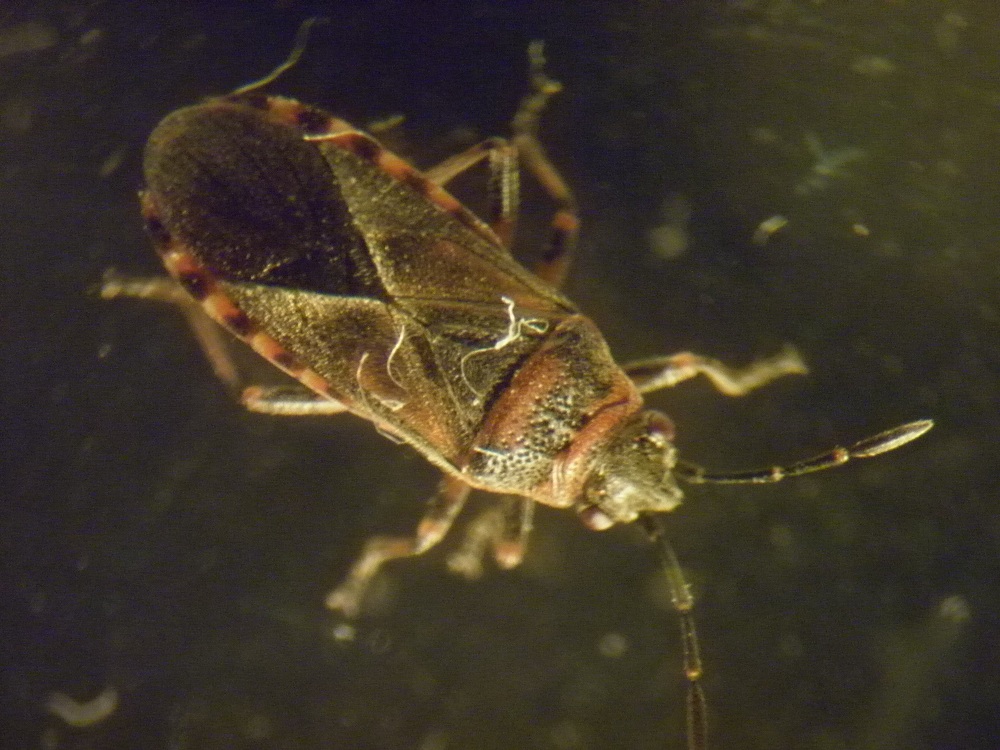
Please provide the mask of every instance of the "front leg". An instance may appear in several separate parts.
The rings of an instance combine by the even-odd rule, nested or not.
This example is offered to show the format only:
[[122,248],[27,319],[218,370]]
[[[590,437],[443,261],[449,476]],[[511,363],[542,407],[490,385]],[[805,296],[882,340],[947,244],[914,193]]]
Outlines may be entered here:
[[385,564],[395,559],[419,555],[436,546],[447,533],[464,504],[470,491],[469,485],[457,477],[445,476],[431,500],[414,537],[395,537],[377,536],[368,540],[360,556],[353,565],[345,580],[329,594],[326,600],[327,607],[353,619],[360,613],[362,600],[373,579]]
[[732,368],[717,360],[688,352],[642,360],[626,364],[623,368],[640,393],[644,394],[675,385],[700,374],[709,378],[717,390],[728,396],[742,396],[774,380],[789,375],[803,375],[809,372],[798,351],[787,345],[783,350],[774,356],[758,360],[743,368]]
[[526,497],[507,496],[478,515],[465,530],[465,537],[458,549],[449,556],[448,565],[450,570],[470,580],[478,579],[483,573],[483,563],[490,550],[497,565],[503,569],[512,569],[520,564],[526,551],[527,541],[532,529],[535,503]]

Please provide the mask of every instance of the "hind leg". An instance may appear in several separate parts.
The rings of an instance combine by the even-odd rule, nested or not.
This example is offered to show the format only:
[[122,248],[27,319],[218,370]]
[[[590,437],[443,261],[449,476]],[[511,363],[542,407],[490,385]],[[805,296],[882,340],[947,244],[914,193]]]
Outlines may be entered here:
[[522,100],[511,122],[512,139],[510,143],[501,138],[490,138],[425,171],[424,176],[440,187],[485,159],[489,160],[491,174],[488,222],[505,247],[510,248],[519,210],[520,164],[532,174],[557,207],[551,222],[550,236],[541,260],[532,268],[536,274],[554,286],[561,286],[569,270],[579,224],[576,200],[567,183],[549,159],[537,136],[540,118],[551,97],[563,90],[560,83],[548,77],[544,71],[545,61],[541,42],[533,42],[529,47],[529,60],[531,67],[531,90]]
[[326,416],[343,412],[347,409],[337,401],[321,396],[298,384],[276,387],[245,385],[230,352],[230,335],[206,314],[199,303],[195,300],[175,281],[168,277],[126,277],[110,271],[105,274],[100,290],[102,299],[133,298],[171,304],[183,315],[216,376],[235,394],[243,406],[251,411],[278,416]]
[[545,62],[542,43],[536,40],[529,45],[532,91],[523,98],[512,122],[513,141],[522,162],[556,204],[556,211],[551,221],[549,241],[542,257],[533,269],[536,275],[556,287],[561,287],[568,273],[574,252],[579,225],[577,203],[570,187],[550,160],[537,136],[540,117],[551,97],[562,90],[562,85],[545,74]]

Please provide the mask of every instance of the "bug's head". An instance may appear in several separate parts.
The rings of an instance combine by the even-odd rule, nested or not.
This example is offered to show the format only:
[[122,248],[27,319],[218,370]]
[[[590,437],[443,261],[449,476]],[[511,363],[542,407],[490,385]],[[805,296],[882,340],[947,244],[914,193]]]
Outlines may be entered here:
[[661,512],[673,510],[683,499],[672,472],[677,460],[676,450],[672,443],[674,432],[672,420],[660,413],[652,410],[639,413],[622,428],[606,445],[594,465],[577,507],[582,520],[589,527],[595,530],[603,530],[615,524],[633,522],[642,512]]

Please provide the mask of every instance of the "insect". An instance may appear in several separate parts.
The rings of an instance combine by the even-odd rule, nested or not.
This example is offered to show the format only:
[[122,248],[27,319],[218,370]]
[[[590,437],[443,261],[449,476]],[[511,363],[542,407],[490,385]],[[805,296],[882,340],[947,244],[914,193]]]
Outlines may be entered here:
[[[546,75],[540,43],[530,45],[531,87],[513,118],[511,141],[491,138],[421,173],[386,149],[376,139],[314,106],[260,92],[299,57],[305,42],[306,24],[288,61],[260,81],[169,114],[150,135],[143,164],[148,187],[139,195],[147,230],[171,278],[106,277],[102,295],[140,297],[174,302],[183,310],[220,378],[235,389],[248,409],[276,415],[358,415],[391,438],[415,448],[444,475],[413,538],[373,538],[327,605],[349,617],[358,614],[367,585],[387,561],[428,551],[445,536],[473,488],[500,495],[499,508],[474,524],[476,557],[491,553],[502,568],[514,567],[523,559],[536,503],[572,510],[594,531],[636,521],[645,528],[662,558],[681,627],[688,692],[689,747],[706,748],[705,706],[691,592],[658,518],[683,500],[679,482],[770,483],[893,450],[931,429],[930,420],[915,421],[789,466],[732,474],[713,474],[677,459],[673,424],[665,414],[644,408],[643,395],[702,374],[726,395],[741,396],[777,378],[807,371],[792,348],[738,370],[689,352],[618,366],[595,324],[558,290],[568,269],[578,225],[575,197],[536,139],[541,111],[561,86]],[[531,272],[510,255],[517,208],[519,163],[541,184],[556,205],[549,245]],[[295,389],[244,385],[219,336],[220,325],[299,383]],[[492,174],[488,221],[475,216],[444,189],[450,179],[486,160]]]

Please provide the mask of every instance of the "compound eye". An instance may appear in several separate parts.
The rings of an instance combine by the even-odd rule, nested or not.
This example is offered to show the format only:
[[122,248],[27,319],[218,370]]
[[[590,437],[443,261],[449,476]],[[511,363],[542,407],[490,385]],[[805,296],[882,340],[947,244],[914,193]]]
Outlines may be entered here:
[[603,531],[614,525],[614,520],[605,512],[595,505],[587,505],[579,509],[579,515],[585,526],[594,531]]
[[669,444],[673,442],[675,435],[675,427],[673,422],[665,415],[653,412],[650,416],[649,420],[647,424],[646,437],[658,448],[664,448]]

